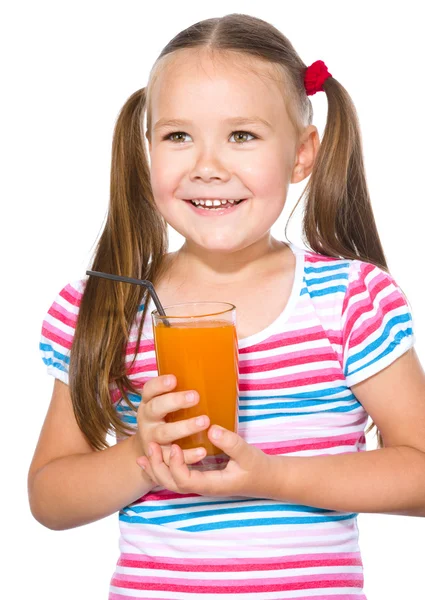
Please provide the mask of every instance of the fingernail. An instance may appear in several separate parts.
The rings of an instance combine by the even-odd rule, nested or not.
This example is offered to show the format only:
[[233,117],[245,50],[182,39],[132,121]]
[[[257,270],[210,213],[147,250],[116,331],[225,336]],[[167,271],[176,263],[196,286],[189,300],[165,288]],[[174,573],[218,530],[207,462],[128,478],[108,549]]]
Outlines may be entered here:
[[204,417],[197,417],[195,423],[199,426],[204,426],[206,421]]
[[148,453],[147,453],[149,457],[152,456],[153,452],[152,448],[150,445],[148,448]]
[[187,394],[186,392],[185,398],[188,403],[190,403],[194,401],[196,397],[194,392],[188,392]]
[[223,432],[223,431],[221,428],[215,427],[213,429],[212,427],[211,435],[214,439],[218,439],[222,436]]
[[174,444],[171,449],[170,455],[171,457],[175,455],[176,454],[176,450]]
[[172,384],[172,377],[168,376],[164,379],[164,384],[167,388],[168,387]]

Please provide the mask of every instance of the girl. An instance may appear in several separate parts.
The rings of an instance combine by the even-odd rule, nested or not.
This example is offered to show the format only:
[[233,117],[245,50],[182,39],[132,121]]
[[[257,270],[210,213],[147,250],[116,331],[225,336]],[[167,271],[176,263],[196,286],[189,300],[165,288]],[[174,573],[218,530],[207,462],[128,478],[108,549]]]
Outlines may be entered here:
[[[111,203],[91,269],[152,280],[163,305],[206,299],[231,302],[237,306],[240,368],[239,433],[218,428],[206,418],[165,423],[166,414],[199,401],[198,390],[175,391],[175,375],[157,376],[150,312],[155,308],[149,295],[140,288],[91,277],[68,285],[58,294],[43,323],[40,349],[48,371],[56,378],[51,403],[29,471],[29,498],[34,517],[48,528],[61,530],[85,524],[119,511],[121,553],[110,583],[109,600],[223,598],[365,600],[356,518],[359,511],[425,516],[425,378],[413,346],[415,340],[411,312],[404,294],[389,273],[368,197],[357,116],[348,93],[319,60],[307,68],[286,38],[271,25],[250,15],[233,14],[196,23],[176,36],[163,50],[151,72],[148,85],[132,95],[121,110],[114,134],[111,179]],[[308,251],[272,238],[270,231],[285,205],[289,185],[309,177],[303,226]],[[202,472],[187,469],[205,455],[203,448],[181,451],[177,440],[202,430],[232,458],[224,471]],[[322,142],[313,123],[310,96],[319,91],[327,93],[329,112]],[[369,414],[380,430],[379,449],[366,452],[365,429]],[[178,252],[168,253],[167,223],[183,235],[186,241]],[[109,447],[105,436],[115,433],[118,443]]]

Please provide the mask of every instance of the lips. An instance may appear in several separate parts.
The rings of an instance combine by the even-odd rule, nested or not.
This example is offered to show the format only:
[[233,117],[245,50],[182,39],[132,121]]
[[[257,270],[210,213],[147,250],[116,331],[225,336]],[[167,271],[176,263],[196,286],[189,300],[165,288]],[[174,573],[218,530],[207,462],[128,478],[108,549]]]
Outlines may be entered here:
[[207,207],[203,206],[200,204],[196,205],[189,200],[186,201],[187,205],[198,215],[204,217],[209,216],[211,217],[216,216],[229,215],[234,212],[239,210],[239,206],[245,203],[248,198],[247,198],[231,203],[227,203],[223,205],[214,207],[215,206]]

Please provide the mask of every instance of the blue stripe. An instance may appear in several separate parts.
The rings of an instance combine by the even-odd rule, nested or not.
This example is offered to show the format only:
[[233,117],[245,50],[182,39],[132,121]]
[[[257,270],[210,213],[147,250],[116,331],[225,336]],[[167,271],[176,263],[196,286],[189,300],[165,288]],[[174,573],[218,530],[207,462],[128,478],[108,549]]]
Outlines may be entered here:
[[348,274],[346,273],[337,273],[339,274],[335,274],[328,276],[319,278],[309,279],[305,278],[305,281],[307,285],[311,285],[320,284],[330,281],[338,280],[340,279],[344,279],[348,280]]
[[[287,506],[280,504],[271,505],[240,507],[228,509],[209,510],[190,512],[183,514],[178,514],[168,515],[161,517],[149,517],[149,522],[158,525],[166,524],[178,521],[189,520],[196,518],[213,517],[211,516],[251,513],[298,510],[298,512],[317,513],[321,514],[332,513],[333,511],[304,506],[292,505]],[[130,520],[124,519],[128,522],[137,523],[140,518],[144,519],[143,517],[126,515]]]
[[42,359],[45,365],[50,367],[50,366],[58,369],[63,372],[68,373],[68,370],[63,364],[56,362],[51,358],[48,359],[43,357]]
[[[354,397],[350,389],[344,386],[339,386],[334,388],[327,388],[314,391],[310,391],[297,393],[291,393],[290,398],[308,398],[321,397],[327,395],[331,395],[344,392],[349,393],[350,397]],[[271,396],[269,395],[265,397],[263,396],[240,396],[240,400],[248,399],[251,400],[261,400],[279,398],[287,398],[290,396],[283,395]]]
[[135,424],[137,423],[137,418],[134,416],[132,416],[120,415],[120,418],[124,423]]
[[[388,340],[389,341],[391,330],[396,324],[410,322],[411,318],[410,312],[405,314],[396,316],[389,320],[382,333],[378,338],[369,344],[360,351],[353,354],[346,360],[345,377],[348,373],[349,366],[356,362],[365,358],[369,354],[381,346]],[[404,337],[413,333],[410,327],[408,329],[399,331],[394,337],[395,344],[391,342],[387,350],[382,353],[379,357],[372,360],[370,364],[376,361],[393,349],[396,344]]]
[[308,294],[312,297],[321,296],[330,294],[338,292],[346,292],[346,286],[335,286],[320,290],[310,290],[306,287],[302,289],[300,295]]
[[[128,411],[133,412],[131,408],[126,403],[122,397],[119,402],[116,406],[116,410],[121,413],[123,412],[127,412]],[[141,396],[133,393],[128,393],[129,400],[137,407],[140,404]]]
[[[234,503],[245,503],[254,501],[250,498],[241,498],[234,500],[226,499],[221,501],[218,499],[213,501],[203,502],[194,502],[182,504],[169,504],[165,503],[158,506],[145,506],[146,502],[144,501],[139,505],[129,505],[120,511],[121,514],[128,514],[128,512],[136,512],[141,513],[150,511],[151,512],[173,509],[186,508],[192,508],[201,506],[220,505],[226,505]],[[158,505],[158,502],[154,503]]]
[[333,270],[336,270],[349,267],[349,263],[348,262],[344,262],[342,263],[338,263],[327,266],[317,267],[305,267],[305,272],[308,273],[320,273]]
[[283,402],[279,403],[259,404],[255,404],[251,405],[245,404],[240,403],[239,405],[242,410],[251,410],[274,409],[284,408],[286,409],[293,408],[297,408],[309,406],[319,406],[324,404],[328,404],[336,402],[344,402],[346,401],[345,397],[340,399],[336,399],[328,400],[330,399],[314,400],[308,400],[297,402]]
[[181,528],[176,528],[182,531],[207,531],[219,529],[223,529],[266,525],[275,526],[281,524],[305,524],[329,522],[352,519],[356,517],[358,513],[351,513],[353,514],[330,517],[286,517],[271,519],[256,519],[228,521],[217,523],[200,524]]
[[239,422],[245,422],[259,420],[263,420],[267,419],[284,417],[291,416],[289,417],[304,415],[318,414],[340,412],[349,412],[357,409],[362,405],[357,401],[352,405],[346,406],[336,407],[332,409],[319,411],[307,411],[291,413],[283,412],[262,415],[248,416],[239,416]]
[[373,364],[380,361],[384,357],[395,349],[402,339],[411,335],[413,335],[413,329],[409,328],[403,331],[399,331],[395,337],[393,342],[378,356],[372,360],[358,368],[350,372],[349,375],[350,376],[362,370],[367,368]]
[[63,362],[68,365],[70,361],[70,357],[59,352],[54,349],[50,344],[46,343],[40,342],[39,346],[40,350],[44,353],[49,353],[53,354],[54,358]]

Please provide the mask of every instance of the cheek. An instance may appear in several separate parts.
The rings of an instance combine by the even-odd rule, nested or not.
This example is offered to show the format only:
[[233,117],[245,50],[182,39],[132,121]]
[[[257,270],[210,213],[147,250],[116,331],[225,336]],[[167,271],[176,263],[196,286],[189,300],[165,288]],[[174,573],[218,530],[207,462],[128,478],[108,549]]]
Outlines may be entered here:
[[250,161],[237,171],[243,181],[249,189],[251,189],[254,195],[260,197],[273,197],[277,195],[281,196],[281,190],[288,187],[289,160],[277,151],[264,154],[257,154],[254,161]]

